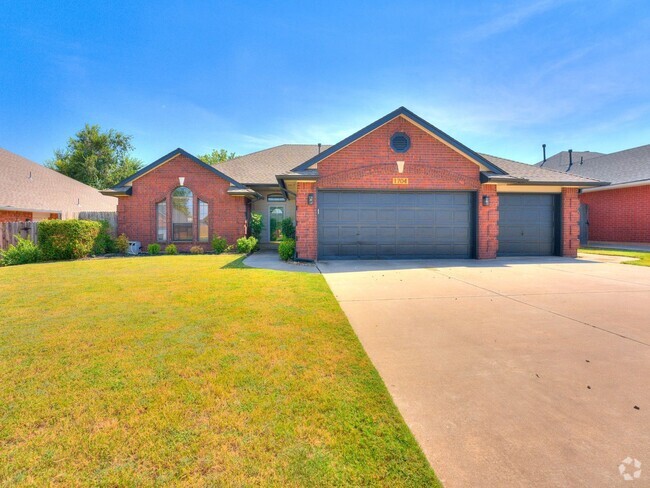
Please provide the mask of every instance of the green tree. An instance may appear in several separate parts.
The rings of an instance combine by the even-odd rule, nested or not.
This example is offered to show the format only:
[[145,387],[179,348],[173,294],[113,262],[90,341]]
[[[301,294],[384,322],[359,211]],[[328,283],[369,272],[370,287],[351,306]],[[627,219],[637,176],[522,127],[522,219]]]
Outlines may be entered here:
[[225,149],[215,149],[208,153],[198,156],[198,158],[208,164],[213,166],[225,161],[235,158],[236,156],[234,152],[229,152]]
[[54,152],[54,158],[46,162],[46,166],[74,179],[98,189],[110,188],[138,170],[143,165],[141,161],[129,155],[133,148],[131,142],[132,136],[114,130],[102,131],[99,126],[86,124],[85,127],[68,140],[67,146],[64,150],[58,149]]

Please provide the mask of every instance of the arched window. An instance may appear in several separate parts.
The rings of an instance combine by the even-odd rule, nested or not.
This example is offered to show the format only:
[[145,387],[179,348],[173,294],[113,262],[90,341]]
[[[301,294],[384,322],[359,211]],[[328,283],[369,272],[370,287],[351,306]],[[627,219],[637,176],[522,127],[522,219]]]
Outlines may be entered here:
[[181,186],[175,189],[172,195],[172,235],[173,241],[193,241],[193,223],[194,219],[193,198],[193,194],[189,188]]

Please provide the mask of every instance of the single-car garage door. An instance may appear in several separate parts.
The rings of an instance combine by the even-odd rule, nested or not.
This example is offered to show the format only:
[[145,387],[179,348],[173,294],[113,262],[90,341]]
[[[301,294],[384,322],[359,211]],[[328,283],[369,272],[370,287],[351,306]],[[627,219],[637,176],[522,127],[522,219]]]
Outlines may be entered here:
[[319,259],[348,259],[352,258],[369,259],[447,258],[470,258],[473,254],[473,235],[472,231],[474,194],[470,192],[371,192],[321,191],[318,195],[319,216],[318,221]]
[[498,256],[520,256],[529,255],[533,256],[552,255],[556,254],[556,204],[557,196],[552,194],[509,194],[499,193],[499,241]]

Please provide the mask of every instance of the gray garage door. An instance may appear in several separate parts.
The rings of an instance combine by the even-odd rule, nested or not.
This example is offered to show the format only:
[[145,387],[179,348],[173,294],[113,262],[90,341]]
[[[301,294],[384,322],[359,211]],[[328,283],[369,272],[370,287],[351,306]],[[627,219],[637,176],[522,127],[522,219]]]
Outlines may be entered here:
[[498,252],[499,256],[548,255],[554,255],[556,247],[555,238],[556,216],[555,195],[547,194],[503,194],[499,195],[499,247]]
[[472,222],[473,194],[468,192],[348,192],[322,191],[318,193],[319,216],[318,225],[319,259],[342,259],[359,258],[363,259],[418,258],[472,258]]

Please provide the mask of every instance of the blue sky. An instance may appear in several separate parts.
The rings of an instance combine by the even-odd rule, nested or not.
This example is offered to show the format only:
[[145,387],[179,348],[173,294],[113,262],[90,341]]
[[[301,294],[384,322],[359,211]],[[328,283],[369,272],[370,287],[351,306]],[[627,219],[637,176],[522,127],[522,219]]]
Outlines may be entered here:
[[650,3],[642,1],[522,1],[412,2],[406,1],[328,2],[98,2],[90,0],[81,2],[0,1],[0,146],[41,163],[87,122],[133,134],[136,156],[148,163],[179,146],[195,154],[221,146],[241,154],[283,143],[334,143],[402,104],[475,150],[532,163],[541,159],[541,143],[547,143],[549,155],[567,148],[608,152],[650,143]]

